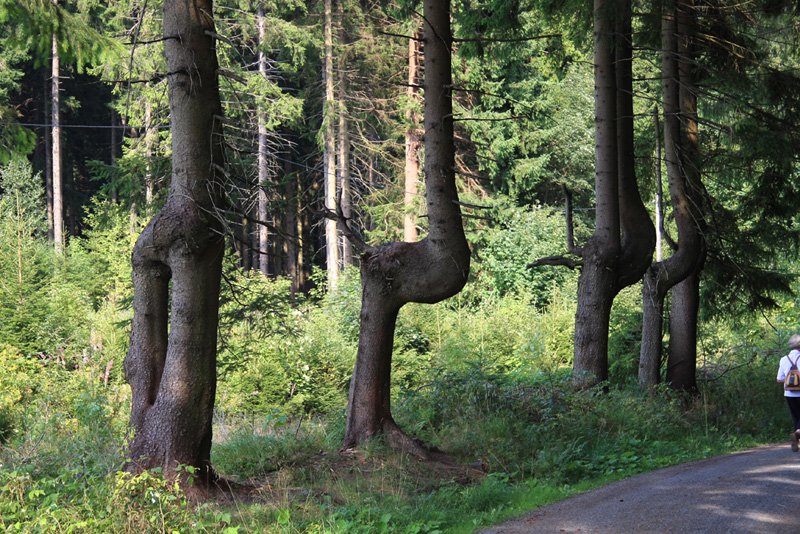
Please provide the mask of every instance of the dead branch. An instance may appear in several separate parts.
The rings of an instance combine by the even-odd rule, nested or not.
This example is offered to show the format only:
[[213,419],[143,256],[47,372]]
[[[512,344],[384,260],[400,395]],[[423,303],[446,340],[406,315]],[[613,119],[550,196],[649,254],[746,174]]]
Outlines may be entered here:
[[483,37],[473,38],[453,38],[453,42],[463,43],[476,42],[480,43],[487,42],[524,42],[549,38],[561,37],[563,34],[557,33],[555,34],[546,34],[528,37],[508,38],[487,38]]
[[543,265],[558,266],[563,266],[574,269],[582,265],[582,261],[573,259],[565,256],[550,256],[539,259],[532,262],[527,265],[527,268],[532,269]]

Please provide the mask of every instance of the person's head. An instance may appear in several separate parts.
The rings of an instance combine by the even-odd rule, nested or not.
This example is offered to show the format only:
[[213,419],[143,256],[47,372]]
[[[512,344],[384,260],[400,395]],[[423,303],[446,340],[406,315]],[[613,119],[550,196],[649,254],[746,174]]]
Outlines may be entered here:
[[788,342],[789,346],[790,349],[795,350],[800,350],[800,335],[796,334],[795,334],[790,337]]

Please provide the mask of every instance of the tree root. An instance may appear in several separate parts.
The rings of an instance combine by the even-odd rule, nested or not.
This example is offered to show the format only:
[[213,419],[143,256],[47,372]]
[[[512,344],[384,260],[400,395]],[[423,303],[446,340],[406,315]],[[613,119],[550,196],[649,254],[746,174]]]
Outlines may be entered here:
[[451,455],[434,446],[425,443],[421,440],[411,436],[401,429],[393,419],[389,417],[383,421],[377,432],[360,440],[346,443],[339,452],[343,454],[356,454],[360,444],[367,440],[380,435],[384,436],[387,444],[392,450],[412,456],[423,462],[435,462],[443,465],[462,468],[466,467],[481,474],[486,472],[482,462],[467,466],[463,466]]
[[207,501],[224,502],[233,502],[250,501],[257,495],[257,488],[251,485],[241,484],[225,478],[219,477],[207,484],[199,483],[191,484],[183,489],[190,501],[198,503]]
[[387,442],[392,449],[397,451],[406,453],[424,461],[428,461],[432,460],[435,454],[444,454],[442,451],[426,444],[420,440],[410,436],[401,429],[391,418],[383,422],[382,431],[386,438]]

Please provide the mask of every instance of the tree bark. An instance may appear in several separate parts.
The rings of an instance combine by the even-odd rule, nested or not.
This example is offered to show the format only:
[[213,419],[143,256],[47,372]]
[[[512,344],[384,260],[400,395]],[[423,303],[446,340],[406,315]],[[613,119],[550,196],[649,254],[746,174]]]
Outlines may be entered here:
[[134,312],[130,348],[125,361],[126,376],[132,388],[131,426],[135,434],[130,446],[131,470],[158,467],[171,476],[180,463],[197,469],[196,480],[207,483],[213,479],[210,458],[212,430],[211,423],[216,383],[216,353],[221,266],[224,249],[222,226],[212,210],[220,205],[222,195],[217,174],[224,165],[220,118],[222,114],[219,96],[211,0],[168,0],[164,5],[165,54],[169,73],[169,97],[172,128],[172,178],[167,202],[140,235],[133,253]]
[[291,290],[293,294],[300,290],[302,266],[302,234],[301,219],[298,215],[298,182],[296,173],[292,172],[291,154],[287,153],[284,163],[284,195],[287,205],[287,209],[283,218],[287,258],[287,271],[291,281]]
[[[258,172],[258,185],[257,189],[258,205],[258,241],[257,252],[259,269],[266,277],[269,273],[269,229],[265,223],[268,217],[268,200],[267,196],[268,178],[268,156],[266,121],[263,111],[258,110],[258,156],[257,160]],[[258,62],[260,76],[267,77],[267,61],[263,48],[266,37],[265,15],[263,7],[259,7],[257,13],[258,41]]]
[[656,184],[656,193],[654,202],[655,222],[656,239],[655,246],[655,258],[657,263],[663,260],[663,232],[664,228],[663,217],[663,190],[662,167],[661,129],[658,106],[653,110],[654,130],[656,142],[655,147],[655,163],[654,167]]
[[240,266],[244,272],[252,269],[252,241],[253,237],[252,233],[252,224],[250,220],[252,216],[252,209],[246,209],[241,219],[241,227],[235,231],[235,240],[239,243],[234,245],[234,249],[238,249],[240,258]]
[[[336,119],[336,107],[334,86],[333,47],[333,33],[332,0],[324,0],[324,69],[325,97],[323,105],[324,151],[323,155],[325,210],[336,213],[336,191],[337,187],[335,133]],[[338,286],[339,271],[338,236],[336,220],[327,218],[325,222],[326,252],[326,264],[329,289],[334,289]]]
[[696,380],[697,340],[700,280],[706,257],[706,249],[704,236],[705,222],[703,208],[703,193],[700,168],[700,153],[696,86],[694,72],[694,61],[695,57],[693,28],[694,0],[679,0],[677,10],[678,44],[680,89],[679,93],[681,113],[683,164],[688,192],[691,200],[693,220],[697,234],[698,245],[691,272],[685,279],[673,288],[670,318],[670,345],[667,369],[667,382],[672,389],[694,392],[697,388]]
[[[52,137],[52,132],[46,126],[44,131],[45,159],[45,190],[48,230],[47,237],[50,242],[54,242],[53,194]],[[52,121],[52,83],[51,79],[52,75],[52,67],[49,77],[45,75],[45,87],[43,90],[43,94],[45,102],[45,113],[42,121],[45,125],[48,121]]]
[[377,434],[385,433],[391,445],[421,457],[426,457],[430,451],[397,428],[392,416],[390,406],[390,378],[395,321],[400,308],[407,302],[435,303],[458,293],[466,282],[469,271],[470,253],[463,229],[455,180],[455,152],[453,139],[450,8],[449,3],[438,0],[426,0],[424,4],[425,72],[425,174],[430,229],[427,238],[414,243],[398,242],[367,250],[361,258],[362,303],[358,352],[350,387],[344,449],[355,447]]
[[413,38],[408,41],[408,73],[406,95],[408,100],[406,113],[405,152],[404,181],[404,200],[403,239],[407,242],[415,242],[418,238],[416,210],[416,198],[418,193],[420,137],[418,129],[418,118],[413,106],[418,98],[417,82],[419,74],[418,60],[419,56],[418,31]]
[[[51,113],[52,135],[52,188],[53,210],[53,240],[56,254],[63,254],[64,244],[63,188],[60,113],[60,63],[57,37],[53,33],[52,40],[51,89]],[[54,5],[58,5],[58,0],[53,0]]]
[[671,306],[669,327],[670,335],[669,353],[667,365],[667,383],[671,389],[690,392],[695,392],[697,388],[696,376],[697,358],[697,339],[700,293],[699,289],[701,272],[703,267],[705,254],[701,254],[696,267],[688,277],[672,288]]
[[596,209],[594,234],[581,252],[583,266],[579,282],[575,337],[574,382],[578,387],[588,387],[608,379],[608,327],[613,300],[620,290],[638,281],[650,263],[655,245],[655,230],[639,193],[635,172],[633,109],[631,0],[594,0],[595,106]]
[[578,387],[588,387],[608,379],[608,328],[611,308],[617,283],[616,265],[620,252],[620,226],[618,184],[617,103],[614,47],[614,0],[594,0],[595,122],[595,153],[596,165],[595,186],[596,208],[594,233],[583,249],[583,267],[579,280],[575,330],[573,380]]
[[633,58],[632,37],[632,8],[630,0],[616,0],[615,19],[615,60],[617,131],[618,185],[621,243],[621,253],[617,266],[617,287],[615,293],[639,281],[652,262],[655,245],[655,229],[640,194],[635,170],[633,89],[632,62]]
[[662,10],[662,88],[664,111],[664,148],[671,202],[678,234],[678,249],[666,260],[652,264],[645,275],[643,283],[643,327],[639,366],[639,385],[645,389],[659,383],[663,330],[663,301],[668,291],[691,273],[697,263],[702,247],[701,233],[698,227],[698,197],[687,171],[692,165],[696,168],[696,160],[689,154],[690,148],[687,135],[682,135],[682,118],[686,129],[681,103],[681,86],[692,83],[689,71],[681,71],[680,64],[692,62],[691,58],[686,56],[688,49],[679,48],[679,30],[677,22],[677,6],[681,1],[667,3]]
[[153,201],[155,192],[155,180],[153,166],[153,162],[155,154],[155,145],[157,141],[157,131],[154,127],[153,122],[153,114],[152,103],[149,98],[145,98],[145,113],[144,117],[145,139],[145,158],[146,162],[145,185],[145,207],[148,212]]
[[[350,138],[346,104],[347,89],[346,58],[345,49],[347,42],[344,26],[344,11],[343,2],[339,0],[337,7],[337,13],[339,21],[339,43],[341,47],[338,60],[339,95],[338,102],[338,169],[339,176],[338,180],[340,195],[340,208],[344,217],[350,222],[352,215],[351,172],[350,149]],[[342,235],[341,242],[341,265],[345,267],[353,264],[353,252],[352,245],[348,239]]]
[[[112,110],[110,124],[110,145],[109,162],[111,167],[115,167],[117,162],[117,154],[119,143],[118,118],[116,112]],[[111,193],[111,199],[115,204],[118,200],[118,193],[116,187],[113,187]]]

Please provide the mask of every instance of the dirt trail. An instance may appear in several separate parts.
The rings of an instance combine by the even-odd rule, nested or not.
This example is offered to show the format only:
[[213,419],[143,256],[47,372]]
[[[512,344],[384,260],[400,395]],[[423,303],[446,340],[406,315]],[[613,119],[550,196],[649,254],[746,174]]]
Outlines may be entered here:
[[672,467],[641,475],[606,486],[536,510],[518,519],[481,531],[485,534],[548,533],[601,533],[614,534],[637,533],[747,533],[800,533],[800,454],[791,452],[788,444],[762,447],[734,454]]

